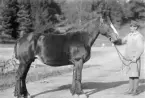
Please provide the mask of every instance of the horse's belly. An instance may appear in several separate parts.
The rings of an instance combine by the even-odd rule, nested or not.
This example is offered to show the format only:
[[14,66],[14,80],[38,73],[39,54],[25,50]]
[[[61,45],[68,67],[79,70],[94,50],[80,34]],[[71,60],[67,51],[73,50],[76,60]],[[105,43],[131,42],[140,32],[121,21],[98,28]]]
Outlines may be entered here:
[[54,66],[61,66],[70,64],[69,57],[65,55],[61,54],[62,55],[58,54],[53,54],[55,55],[37,55],[36,57],[42,62],[47,65]]
[[68,48],[66,44],[66,40],[64,36],[41,36],[38,41],[37,43],[37,47],[36,54],[34,55],[38,55],[41,59],[42,62],[48,65],[57,65],[68,64],[69,60],[68,52]]

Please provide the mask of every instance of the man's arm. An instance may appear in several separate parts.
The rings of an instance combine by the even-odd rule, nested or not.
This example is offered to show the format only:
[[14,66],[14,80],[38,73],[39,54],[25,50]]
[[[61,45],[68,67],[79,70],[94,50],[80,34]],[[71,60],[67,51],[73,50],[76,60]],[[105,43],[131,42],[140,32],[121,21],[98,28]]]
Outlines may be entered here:
[[144,51],[144,40],[142,35],[138,40],[138,48],[136,49],[138,49],[133,59],[133,60],[135,63],[137,59],[138,60],[143,53]]
[[128,35],[123,38],[120,38],[112,43],[116,44],[114,45],[122,45],[127,43],[127,41]]
[[122,45],[122,39],[119,39],[113,42],[115,45]]

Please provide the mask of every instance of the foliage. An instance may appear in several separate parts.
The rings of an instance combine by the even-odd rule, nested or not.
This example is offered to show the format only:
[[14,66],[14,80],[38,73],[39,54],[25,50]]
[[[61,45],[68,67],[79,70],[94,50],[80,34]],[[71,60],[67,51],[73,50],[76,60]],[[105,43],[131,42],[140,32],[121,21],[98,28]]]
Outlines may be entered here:
[[77,0],[79,1],[74,1],[70,3],[66,2],[62,3],[64,4],[60,6],[62,6],[62,11],[64,15],[64,17],[68,20],[68,24],[75,24],[75,26],[81,25],[85,23],[89,20],[93,18],[94,16],[94,15],[91,9],[92,9],[92,0]]
[[32,24],[32,20],[30,12],[30,3],[28,2],[24,3],[26,2],[21,2],[23,3],[19,3],[19,10],[17,14],[18,18],[17,17],[17,21],[19,24],[19,30],[18,28],[19,32],[21,32],[20,34],[18,35],[23,36],[23,34],[21,34],[22,32],[26,33],[31,33],[33,31]]
[[31,3],[31,15],[34,21],[33,20],[34,29],[37,29],[39,26],[39,28],[44,26],[50,23],[50,22],[55,23],[59,22],[57,21],[57,17],[54,16],[57,14],[61,14],[61,12],[60,8],[58,4],[53,1],[55,0],[34,0],[34,1],[32,0]]
[[33,31],[42,32],[46,29],[53,27],[53,25],[66,20],[66,24],[73,24],[76,26],[81,25],[85,23],[89,20],[97,16],[93,13],[100,13],[105,16],[109,16],[113,24],[120,26],[123,25],[131,20],[131,19],[136,20],[138,19],[143,20],[145,19],[145,3],[142,2],[142,0],[130,0],[130,2],[126,3],[125,0],[75,0],[71,1],[67,0],[0,0],[0,35],[6,35],[9,37],[17,38],[19,34],[18,32],[23,31],[27,33],[29,33]]
[[[123,10],[121,9],[121,5],[115,0],[111,0],[113,1],[108,4],[110,11],[110,17],[112,21],[114,24],[118,24],[118,25],[122,24],[123,14]],[[115,6],[112,6],[113,5]]]
[[17,33],[16,30],[18,25],[16,21],[15,21],[17,17],[16,14],[18,10],[17,5],[17,4],[16,0],[5,0],[5,7],[4,5],[3,9],[1,13],[2,19],[1,23],[2,27],[2,31],[4,35],[13,36],[11,37],[16,38],[17,37]]
[[129,7],[127,9],[128,11],[126,13],[130,12],[130,15],[126,16],[127,18],[138,19],[144,19],[145,17],[145,3],[144,3],[140,0],[136,1],[138,0],[135,0],[131,1],[127,4],[125,5]]
[[0,0],[0,21],[1,29],[0,27],[1,35],[9,37],[18,38],[20,32],[23,31],[26,33],[29,33],[35,30],[37,31],[37,29],[43,27],[48,24],[52,23],[56,23],[59,22],[56,16],[54,15],[59,14],[61,14],[61,10],[59,4],[57,3],[53,0]]
[[140,20],[145,18],[145,3],[142,2],[142,0],[130,0],[130,2],[129,3],[123,2],[119,2],[116,0],[100,0],[98,1],[94,3],[93,2],[92,9],[93,10],[94,10],[98,12],[100,12],[104,14],[109,16],[113,23],[118,25],[122,25],[133,19],[133,20],[140,19]]

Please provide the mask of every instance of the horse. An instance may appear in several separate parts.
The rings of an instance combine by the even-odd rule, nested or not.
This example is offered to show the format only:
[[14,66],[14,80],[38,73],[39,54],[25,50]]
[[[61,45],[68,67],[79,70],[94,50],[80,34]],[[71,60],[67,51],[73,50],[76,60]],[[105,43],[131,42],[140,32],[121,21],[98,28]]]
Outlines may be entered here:
[[25,82],[27,74],[30,68],[32,62],[37,58],[41,60],[44,64],[54,67],[58,67],[70,65],[70,64],[73,65],[73,74],[72,83],[70,91],[73,96],[77,95],[78,97],[84,94],[85,98],[88,96],[83,92],[81,80],[82,80],[82,74],[83,64],[89,60],[91,56],[91,48],[94,42],[97,38],[99,34],[101,34],[107,37],[110,41],[114,41],[118,39],[117,35],[112,28],[110,24],[111,24],[109,20],[105,18],[98,17],[85,24],[85,26],[80,30],[72,32],[68,32],[63,34],[57,34],[47,33],[47,34],[42,32],[38,33],[30,33],[25,35],[21,38],[15,43],[14,51],[16,59],[19,60],[19,66],[16,73],[16,82],[15,87],[14,96],[18,98],[28,98],[29,94],[26,87],[26,82]]

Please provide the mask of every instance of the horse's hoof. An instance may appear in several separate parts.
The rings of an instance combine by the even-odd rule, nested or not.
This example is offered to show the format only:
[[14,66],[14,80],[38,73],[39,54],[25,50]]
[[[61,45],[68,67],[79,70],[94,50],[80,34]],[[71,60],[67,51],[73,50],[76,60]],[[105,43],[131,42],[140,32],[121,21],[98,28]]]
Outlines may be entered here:
[[79,98],[87,98],[89,97],[85,94],[81,94],[80,96],[79,94]]
[[72,98],[78,98],[80,97],[76,94],[72,96],[74,97]]

